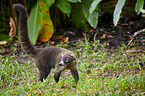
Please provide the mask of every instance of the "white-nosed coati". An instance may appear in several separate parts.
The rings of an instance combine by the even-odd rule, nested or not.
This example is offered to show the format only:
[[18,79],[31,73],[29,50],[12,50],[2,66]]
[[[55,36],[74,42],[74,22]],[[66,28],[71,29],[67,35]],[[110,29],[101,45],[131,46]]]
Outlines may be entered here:
[[55,68],[54,78],[57,83],[59,80],[60,75],[62,71],[66,69],[70,69],[71,73],[75,79],[77,84],[79,77],[76,65],[76,58],[74,54],[70,51],[66,49],[58,47],[53,47],[39,48],[35,48],[31,43],[28,36],[27,21],[27,14],[26,9],[23,5],[19,4],[14,4],[13,7],[18,10],[20,14],[19,19],[19,37],[21,44],[22,47],[26,53],[32,56],[35,60],[36,65],[39,71],[39,81],[42,81],[47,77],[51,70],[51,68]]

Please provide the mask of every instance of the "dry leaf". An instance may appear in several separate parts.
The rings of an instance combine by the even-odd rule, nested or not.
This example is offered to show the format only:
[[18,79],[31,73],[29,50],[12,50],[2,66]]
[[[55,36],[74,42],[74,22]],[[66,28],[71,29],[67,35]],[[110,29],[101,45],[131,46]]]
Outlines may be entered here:
[[89,30],[89,32],[93,32],[95,30]]
[[68,42],[69,38],[67,37],[66,36],[63,40],[65,43]]
[[141,50],[129,50],[125,52],[136,53],[141,52],[145,53],[145,51]]
[[104,46],[109,46],[109,43],[108,42],[104,42],[103,45]]
[[145,42],[145,39],[142,39],[144,40],[140,40],[143,42]]
[[9,33],[10,39],[8,40],[12,40],[12,39],[16,34],[16,26],[13,19],[10,17],[10,23],[9,21],[10,27],[11,28]]
[[49,41],[49,43],[53,45],[55,42],[53,41]]
[[101,37],[101,39],[105,39],[107,34],[103,34]]
[[82,32],[82,34],[85,38],[86,37],[86,33]]
[[7,43],[7,41],[0,41],[0,45],[3,45]]
[[55,35],[54,34],[53,39],[62,39],[63,37],[63,35]]

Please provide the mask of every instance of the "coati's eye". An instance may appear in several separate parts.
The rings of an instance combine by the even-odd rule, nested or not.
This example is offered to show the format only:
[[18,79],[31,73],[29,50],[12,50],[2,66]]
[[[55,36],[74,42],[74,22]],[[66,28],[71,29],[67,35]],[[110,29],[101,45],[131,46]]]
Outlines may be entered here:
[[65,62],[66,64],[71,62],[72,61],[68,59],[70,58],[64,58],[63,62],[64,60],[64,64]]

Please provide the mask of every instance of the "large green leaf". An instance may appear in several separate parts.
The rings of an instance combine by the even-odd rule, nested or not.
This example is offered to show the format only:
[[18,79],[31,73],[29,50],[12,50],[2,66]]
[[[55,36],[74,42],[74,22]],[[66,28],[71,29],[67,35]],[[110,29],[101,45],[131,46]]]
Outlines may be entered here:
[[[44,2],[45,4],[47,4],[48,10],[55,1],[55,0],[42,0],[42,2]],[[45,2],[46,2],[46,3]]]
[[92,4],[91,5],[89,10],[90,14],[96,9],[98,4],[99,4],[100,1],[103,1],[101,0],[94,0]]
[[82,11],[82,4],[80,3],[76,3],[78,4],[74,4],[72,12],[73,12],[72,17],[74,23],[77,28],[84,27],[86,24],[87,20],[84,15]]
[[89,9],[93,1],[94,0],[88,0],[86,3],[86,0],[82,0],[82,2],[83,12],[86,18],[88,17],[90,13],[89,14]]
[[40,22],[41,14],[40,13],[40,9],[38,5],[38,1],[37,3],[32,9],[30,13],[30,15],[28,19],[28,28],[30,40],[33,45],[35,44],[40,30],[41,25]]
[[98,24],[98,20],[99,14],[97,11],[93,11],[93,13],[91,15],[90,13],[87,19],[90,25],[94,28],[96,28],[97,24]]
[[68,18],[70,16],[71,12],[71,6],[68,0],[57,0],[56,5],[63,13],[67,14]]
[[[86,2],[86,0],[82,0],[83,10],[83,12],[85,16],[86,19],[87,17],[87,20],[92,27],[95,28],[96,28],[98,21],[99,14],[95,9],[91,14],[89,11],[90,7],[93,2],[93,0],[90,0]],[[98,6],[96,9],[98,10]]]
[[69,2],[76,3],[79,1],[77,0],[68,0]]
[[0,41],[6,40],[6,41],[11,37],[9,35],[1,33],[0,36]]
[[144,0],[137,0],[137,2],[135,8],[136,13],[139,14],[141,10],[142,9],[144,4]]
[[117,3],[116,7],[115,8],[113,19],[114,25],[116,26],[120,18],[120,15],[122,11],[122,9],[124,5],[126,0],[119,0]]

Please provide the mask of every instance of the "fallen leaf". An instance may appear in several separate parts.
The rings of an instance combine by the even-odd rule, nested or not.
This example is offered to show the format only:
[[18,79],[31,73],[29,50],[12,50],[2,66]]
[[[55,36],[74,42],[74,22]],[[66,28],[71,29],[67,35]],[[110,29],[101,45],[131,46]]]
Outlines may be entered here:
[[52,46],[55,42],[53,41],[49,41],[49,42]]
[[86,37],[86,33],[82,32],[82,34],[85,38]]
[[65,43],[68,42],[69,38],[68,37],[64,37],[66,38],[63,38],[63,40]]
[[101,37],[101,39],[105,39],[107,34],[103,34]]
[[89,30],[89,32],[93,32],[95,30]]
[[125,52],[136,53],[141,52],[145,53],[145,51],[141,50],[129,50]]
[[7,43],[7,41],[0,41],[0,45],[3,45]]
[[55,35],[54,34],[53,39],[62,39],[63,37],[63,35]]

